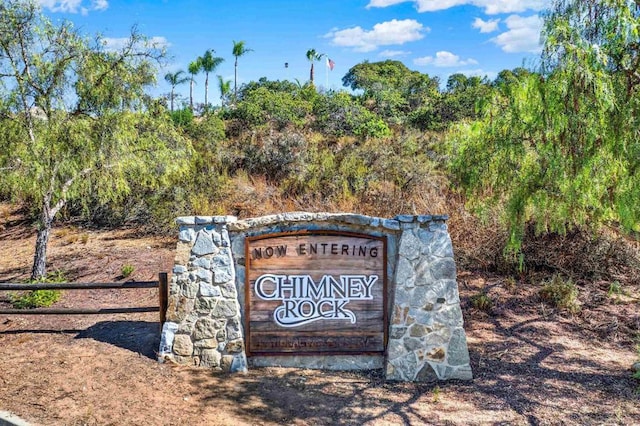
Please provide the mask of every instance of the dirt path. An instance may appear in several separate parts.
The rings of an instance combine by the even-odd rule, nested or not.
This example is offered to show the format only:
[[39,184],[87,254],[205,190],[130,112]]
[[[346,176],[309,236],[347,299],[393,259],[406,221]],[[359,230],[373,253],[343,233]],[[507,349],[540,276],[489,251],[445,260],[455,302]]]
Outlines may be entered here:
[[[640,383],[631,378],[630,368],[636,357],[632,338],[640,328],[639,289],[629,289],[628,296],[618,298],[606,297],[606,290],[582,289],[583,311],[575,317],[562,317],[539,302],[534,289],[523,286],[511,289],[501,277],[462,272],[459,280],[472,365],[475,377],[474,381],[427,384],[383,382],[382,372],[342,373],[277,368],[251,369],[248,375],[223,375],[204,370],[158,363],[154,358],[160,336],[156,314],[117,315],[93,317],[0,316],[0,408],[40,425],[201,425],[436,424],[571,424],[640,424]],[[111,281],[118,278],[122,264],[134,265],[134,279],[154,279],[158,271],[169,269],[173,258],[173,240],[135,237],[131,232],[92,232],[72,229],[56,231],[50,255],[51,266],[64,269],[75,281]],[[6,219],[0,234],[0,281],[14,281],[27,276],[33,237],[23,238],[29,228]],[[124,303],[140,306],[157,304],[156,290],[130,290],[125,294],[107,289],[88,293],[64,292],[60,306],[112,306]],[[469,299],[481,289],[487,290],[496,302],[490,313],[473,310]]]

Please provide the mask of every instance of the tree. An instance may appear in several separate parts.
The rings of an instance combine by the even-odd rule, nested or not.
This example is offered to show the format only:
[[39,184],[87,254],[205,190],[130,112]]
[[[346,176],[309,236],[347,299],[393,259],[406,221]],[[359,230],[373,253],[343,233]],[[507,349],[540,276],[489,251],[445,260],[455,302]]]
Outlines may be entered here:
[[187,77],[183,77],[184,71],[180,70],[172,74],[171,72],[166,73],[164,77],[165,81],[171,85],[170,102],[170,110],[173,114],[174,108],[175,86],[186,83],[190,79]]
[[54,25],[42,15],[36,3],[31,1],[12,0],[0,3],[0,85],[4,89],[0,94],[0,190],[29,206],[37,217],[37,235],[31,279],[39,279],[46,273],[46,249],[54,219],[69,201],[83,202],[92,197],[102,202],[121,199],[131,190],[131,182],[148,188],[169,184],[171,177],[183,172],[182,161],[189,149],[188,143],[182,140],[161,112],[149,110],[154,108],[144,90],[155,81],[156,69],[154,65],[165,54],[134,31],[122,48],[113,51],[99,36],[93,45],[67,22]]
[[386,61],[371,63],[366,61],[356,65],[349,70],[342,80],[344,86],[349,87],[353,90],[363,90],[363,102],[370,109],[385,119],[388,123],[401,124],[405,121],[411,111],[428,107],[439,97],[439,80],[422,73],[408,69],[402,62],[398,61],[386,60]]
[[207,50],[203,56],[198,59],[205,74],[205,107],[208,107],[208,89],[209,73],[211,73],[225,60],[220,57],[215,57],[212,55],[216,52],[212,50]]
[[504,207],[506,222],[510,231],[510,250],[519,252],[526,223],[534,224],[538,232],[552,231],[562,233],[577,227],[596,228],[606,223],[630,231],[638,231],[640,220],[640,143],[637,137],[640,129],[638,85],[640,81],[640,47],[636,30],[640,27],[640,13],[637,4],[623,0],[556,0],[545,17],[542,74],[521,74],[512,90],[495,92],[480,121],[458,127],[452,136],[453,171],[468,194],[484,206],[498,204]]
[[220,91],[221,97],[221,103],[223,106],[227,103],[226,101],[228,98],[230,91],[231,84],[231,80],[224,80],[224,79],[221,75],[217,75],[218,82],[218,86]]
[[232,53],[235,58],[234,69],[234,97],[238,98],[237,97],[237,78],[238,58],[254,50],[246,48],[244,41],[233,41],[233,48]]
[[314,63],[315,61],[319,61],[325,56],[327,55],[320,53],[319,53],[314,49],[310,49],[306,52],[306,56],[310,63],[310,82],[312,86],[314,83]]
[[188,71],[191,76],[190,79],[190,107],[193,112],[194,107],[193,96],[193,87],[195,83],[195,76],[201,71],[202,67],[200,60],[200,57],[190,63],[188,67]]

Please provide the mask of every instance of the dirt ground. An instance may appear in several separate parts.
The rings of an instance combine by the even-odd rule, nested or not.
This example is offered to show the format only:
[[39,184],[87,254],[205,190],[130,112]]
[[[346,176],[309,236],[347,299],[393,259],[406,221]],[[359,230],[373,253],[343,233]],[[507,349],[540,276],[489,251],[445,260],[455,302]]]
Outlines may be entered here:
[[[459,271],[459,282],[474,381],[425,384],[384,382],[381,371],[355,373],[273,368],[251,369],[248,374],[225,375],[206,370],[157,363],[155,356],[161,331],[156,313],[98,316],[0,316],[0,410],[9,411],[36,425],[206,425],[431,424],[528,425],[561,424],[577,425],[602,424],[640,425],[640,383],[631,377],[631,367],[637,356],[634,345],[640,329],[640,288],[625,288],[621,294],[611,294],[606,282],[580,287],[581,312],[573,316],[562,315],[540,302],[535,285],[509,281],[501,277],[473,271]],[[135,272],[127,279],[154,280],[160,271],[171,271],[175,239],[139,236],[130,230],[104,232],[65,227],[55,230],[49,250],[49,270],[62,270],[72,282],[99,282],[121,280],[122,265],[132,265]],[[0,282],[15,282],[28,277],[35,238],[31,229],[7,205],[0,205]],[[67,307],[157,306],[156,290],[134,290],[65,291],[56,306]],[[489,312],[474,309],[469,299],[483,290],[495,301]],[[7,306],[7,294],[0,294],[0,306]]]

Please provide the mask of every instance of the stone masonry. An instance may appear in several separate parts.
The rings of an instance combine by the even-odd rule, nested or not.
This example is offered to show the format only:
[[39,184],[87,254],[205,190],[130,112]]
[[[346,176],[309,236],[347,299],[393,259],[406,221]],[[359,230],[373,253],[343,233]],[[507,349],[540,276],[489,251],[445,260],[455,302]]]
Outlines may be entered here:
[[[353,214],[293,212],[238,221],[234,216],[199,216],[177,218],[180,228],[175,264],[171,280],[167,321],[163,327],[158,359],[233,372],[245,372],[248,365],[343,369],[385,368],[388,380],[423,381],[472,378],[456,280],[456,272],[451,241],[446,226],[446,216],[399,216],[392,220]],[[369,355],[252,357],[248,361],[245,354],[243,331],[245,279],[244,238],[259,235],[300,230],[333,230],[387,237],[388,316],[390,320],[386,356]]]
[[160,361],[169,360],[182,364],[188,364],[233,372],[246,372],[247,368],[239,304],[235,283],[235,270],[227,227],[229,222],[235,221],[235,217],[184,217],[177,220],[180,230],[176,253],[176,259],[170,286],[167,319],[163,327],[159,356]]
[[395,282],[395,297],[389,332],[387,355],[386,378],[392,380],[417,381],[430,381],[436,379],[471,379],[472,377],[456,279],[456,270],[451,242],[444,220],[425,217],[398,216],[403,231],[400,240]]

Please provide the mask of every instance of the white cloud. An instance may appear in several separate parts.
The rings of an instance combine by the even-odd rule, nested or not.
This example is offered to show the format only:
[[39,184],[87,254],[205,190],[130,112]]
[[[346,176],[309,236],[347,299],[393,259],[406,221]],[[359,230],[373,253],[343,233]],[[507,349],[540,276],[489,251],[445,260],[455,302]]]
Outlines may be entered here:
[[489,33],[493,32],[497,30],[500,19],[492,19],[485,21],[480,18],[475,18],[474,22],[472,23],[472,27],[480,30],[480,33]]
[[542,28],[543,22],[539,15],[535,15],[528,17],[524,17],[517,15],[511,15],[504,21],[507,26],[508,30],[491,39],[492,42],[501,47],[504,52],[511,53],[519,53],[523,52],[536,53],[541,52],[540,37],[540,33]]
[[523,12],[528,10],[539,11],[547,8],[550,4],[552,0],[371,0],[366,8],[377,7],[386,7],[405,2],[414,2],[418,12],[429,12],[448,9],[456,6],[467,5],[472,5],[483,9],[486,14],[515,13]]
[[42,7],[48,9],[52,12],[75,13],[80,13],[84,15],[88,14],[89,11],[96,10],[101,11],[107,9],[109,5],[108,0],[91,0],[89,5],[83,4],[83,0],[38,0]]
[[388,58],[397,57],[410,55],[411,53],[410,51],[396,50],[385,50],[379,53],[380,58],[381,57],[386,57]]
[[366,6],[367,8],[376,7],[386,7],[408,1],[409,0],[370,0],[370,3]]
[[459,56],[447,51],[440,51],[436,53],[435,57],[430,56],[419,58],[414,59],[414,64],[420,66],[429,65],[433,65],[437,67],[450,67],[472,65],[477,65],[478,63],[475,59],[469,58],[465,60],[461,60]]
[[335,29],[324,36],[332,39],[333,44],[340,46],[349,47],[360,52],[367,52],[375,50],[380,46],[393,45],[401,45],[405,43],[422,39],[430,29],[413,19],[399,20],[393,19],[393,20],[381,23],[375,24],[371,30],[365,30],[358,26],[351,28],[341,30]]
[[[106,50],[111,51],[117,51],[123,49],[127,44],[129,40],[129,37],[115,38],[111,38],[107,37],[102,39],[103,44]],[[170,46],[170,44],[165,37],[159,36],[155,36],[148,39],[145,45],[146,47],[159,49],[166,48]]]
[[93,0],[92,3],[93,9],[96,10],[101,10],[99,11],[105,10],[108,8],[109,4],[107,0]]

